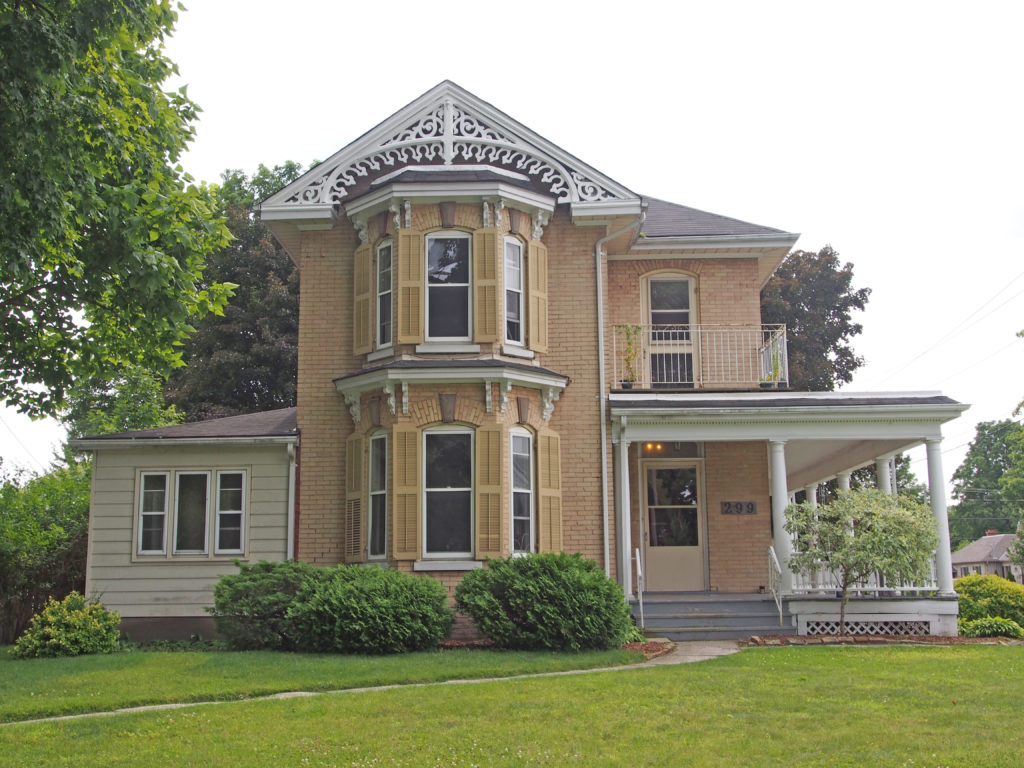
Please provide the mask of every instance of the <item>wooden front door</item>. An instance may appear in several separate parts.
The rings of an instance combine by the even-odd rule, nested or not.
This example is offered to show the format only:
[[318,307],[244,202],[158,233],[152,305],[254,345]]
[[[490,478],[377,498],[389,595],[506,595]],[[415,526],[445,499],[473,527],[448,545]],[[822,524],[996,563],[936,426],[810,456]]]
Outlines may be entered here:
[[650,591],[701,591],[705,589],[704,568],[704,542],[706,537],[700,511],[701,490],[697,463],[661,462],[641,463],[644,487],[644,524],[646,579],[646,589]]

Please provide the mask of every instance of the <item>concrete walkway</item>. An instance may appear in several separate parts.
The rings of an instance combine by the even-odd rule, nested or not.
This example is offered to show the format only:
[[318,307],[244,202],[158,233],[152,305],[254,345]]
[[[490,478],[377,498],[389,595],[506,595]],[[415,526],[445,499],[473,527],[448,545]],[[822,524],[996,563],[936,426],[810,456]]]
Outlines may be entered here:
[[[407,688],[422,688],[440,686],[465,685],[539,678],[634,670],[645,667],[672,665],[702,661],[736,653],[740,650],[739,642],[734,640],[678,642],[670,653],[640,663],[621,666],[528,674],[503,677],[442,681],[427,683],[401,684],[313,692],[305,691],[291,691],[250,698],[201,702],[186,702],[150,705],[98,712],[48,717],[4,723],[0,723],[0,727],[24,724],[63,721],[110,716],[122,714],[179,709],[191,707],[291,698],[351,694]],[[650,638],[651,642],[660,638]]]

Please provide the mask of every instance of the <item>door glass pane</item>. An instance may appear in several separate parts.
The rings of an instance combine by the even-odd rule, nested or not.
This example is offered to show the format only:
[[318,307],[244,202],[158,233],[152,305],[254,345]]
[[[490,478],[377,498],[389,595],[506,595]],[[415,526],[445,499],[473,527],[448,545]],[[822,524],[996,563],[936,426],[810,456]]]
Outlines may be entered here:
[[176,550],[181,551],[205,551],[206,512],[207,478],[206,474],[184,474],[178,476],[177,520],[176,529]]
[[650,284],[651,311],[664,310],[689,310],[689,280],[652,280]]
[[426,548],[429,553],[465,553],[472,551],[471,538],[471,491],[427,491],[426,496]]
[[697,510],[693,508],[661,507],[649,509],[651,546],[699,546],[698,530]]
[[697,506],[697,494],[696,471],[694,467],[686,468],[648,468],[647,475],[648,506]]
[[463,433],[441,433],[427,434],[426,439],[426,485],[427,489],[452,488],[471,488],[471,435]]

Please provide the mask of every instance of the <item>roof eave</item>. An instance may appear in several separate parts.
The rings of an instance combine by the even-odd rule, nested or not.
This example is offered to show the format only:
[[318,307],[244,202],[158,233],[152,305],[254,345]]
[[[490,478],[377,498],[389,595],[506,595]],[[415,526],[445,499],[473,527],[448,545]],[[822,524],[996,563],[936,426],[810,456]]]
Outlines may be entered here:
[[101,449],[149,446],[187,446],[237,444],[281,445],[297,443],[299,435],[242,436],[206,437],[167,437],[105,438],[101,437],[91,438],[82,438],[69,441],[68,446],[76,451],[92,451]]

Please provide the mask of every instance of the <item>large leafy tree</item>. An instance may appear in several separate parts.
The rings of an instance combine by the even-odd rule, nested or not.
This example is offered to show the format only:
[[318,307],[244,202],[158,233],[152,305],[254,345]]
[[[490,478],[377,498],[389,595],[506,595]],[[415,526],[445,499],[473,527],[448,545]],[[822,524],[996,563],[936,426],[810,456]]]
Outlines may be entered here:
[[138,366],[131,366],[112,380],[97,379],[77,381],[68,391],[65,408],[59,415],[67,430],[70,439],[177,424],[183,421],[183,415],[172,405],[166,404],[163,394],[163,381],[151,372]]
[[841,264],[837,253],[829,244],[816,253],[799,250],[790,253],[761,291],[761,314],[763,323],[786,323],[787,329],[790,386],[796,390],[833,391],[838,385],[851,382],[854,371],[865,362],[854,352],[849,340],[862,332],[862,326],[852,320],[852,312],[864,309],[871,292],[869,288],[853,289],[853,267],[851,263]]
[[[1004,487],[1009,481],[1008,475],[1015,466],[1013,450],[1016,441],[1021,440],[1024,428],[1012,419],[981,422],[976,425],[976,432],[963,461],[954,473],[952,480],[952,496],[956,502],[949,510],[950,539],[956,549],[984,535],[986,530],[992,529],[1002,533],[1013,533],[1020,516],[1019,505],[1004,493]],[[1024,472],[1024,461],[1020,468]]]
[[168,399],[192,421],[291,406],[296,399],[299,276],[293,263],[254,212],[255,204],[299,176],[301,165],[291,162],[271,168],[262,165],[252,178],[237,170],[225,171],[218,194],[234,238],[230,244],[209,256],[205,279],[239,286],[222,315],[205,317],[182,348],[186,366],[171,373],[167,389]]
[[231,287],[200,280],[205,255],[227,243],[228,235],[208,189],[195,186],[176,162],[192,135],[197,109],[183,91],[165,92],[160,86],[176,67],[163,54],[162,43],[177,17],[170,0],[0,0],[0,249],[0,398],[32,414],[55,413],[74,378],[109,375],[127,363],[159,371],[175,365],[180,357],[176,346],[195,319],[222,307]]

